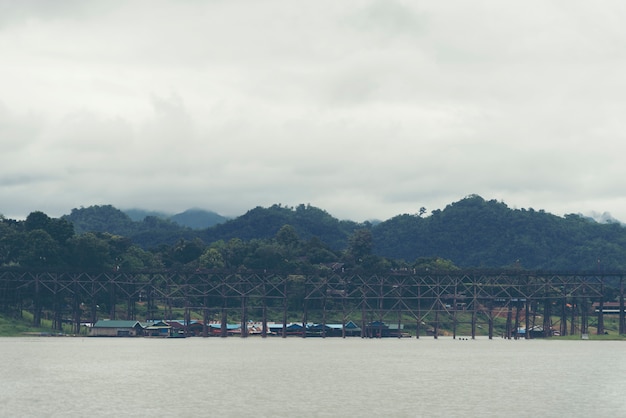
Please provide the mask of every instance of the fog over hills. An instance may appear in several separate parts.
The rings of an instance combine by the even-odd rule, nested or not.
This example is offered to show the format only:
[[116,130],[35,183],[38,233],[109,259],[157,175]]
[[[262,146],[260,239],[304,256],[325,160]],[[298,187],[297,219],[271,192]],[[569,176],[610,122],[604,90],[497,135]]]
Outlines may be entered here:
[[166,220],[169,220],[183,226],[193,229],[204,229],[226,221],[230,218],[221,215],[213,211],[196,208],[192,208],[179,213],[173,214],[152,210],[147,210],[134,208],[132,209],[123,210],[123,212],[136,222],[141,222],[147,217],[151,216]]

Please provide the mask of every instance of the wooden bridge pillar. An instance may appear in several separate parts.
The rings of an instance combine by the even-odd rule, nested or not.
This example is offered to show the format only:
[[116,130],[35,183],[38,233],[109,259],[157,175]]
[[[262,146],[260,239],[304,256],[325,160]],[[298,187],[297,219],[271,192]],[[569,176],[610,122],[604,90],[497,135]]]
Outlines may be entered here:
[[436,308],[435,313],[434,330],[434,339],[438,339],[439,327],[439,312],[441,303],[438,300],[437,309]]
[[544,337],[548,337],[552,336],[551,310],[552,302],[550,299],[544,299],[543,320],[543,333]]
[[[191,320],[191,314],[187,299],[185,299],[184,318],[184,334],[186,337],[191,335],[189,328]],[[169,318],[172,319],[174,318]]]
[[601,296],[599,302],[599,308],[597,318],[597,335],[603,335],[605,330],[604,329],[604,320],[603,322],[604,314],[604,284],[602,278],[599,280],[602,280],[601,285],[600,292]]
[[220,335],[223,339],[224,338],[228,336],[227,325],[227,318],[226,301],[224,298],[224,300],[221,312],[220,334]]
[[[561,321],[560,326],[560,336],[564,336],[568,335],[567,322],[567,291],[565,286],[563,286],[562,297]],[[573,311],[573,307],[572,305],[572,309]]]
[[40,290],[39,275],[35,275],[35,286],[33,298],[33,324],[36,328],[41,326],[41,311]]
[[360,300],[361,308],[361,338],[365,338],[367,336],[366,333],[366,311],[365,306],[366,302],[365,293],[363,289],[362,288],[361,302]]
[[490,340],[493,339],[494,324],[493,313],[493,302],[491,298],[488,303],[488,337]]
[[115,284],[112,280],[109,284],[109,316],[111,320],[115,320],[116,318],[116,299]]
[[345,289],[344,292],[342,295],[342,338],[346,339],[346,320],[345,301]]
[[[308,319],[308,301],[305,297],[305,299],[303,303],[302,324],[301,323],[302,328],[302,332],[301,336],[302,338],[306,338],[306,330]],[[285,334],[286,332],[286,318],[285,320]],[[306,284],[305,286],[305,295],[306,293]]]
[[620,276],[619,281],[619,331],[620,335],[626,334],[626,323],[624,320],[624,276]]
[[456,308],[457,306],[458,280],[455,279],[453,299],[452,307],[453,313],[452,312],[453,320],[453,339],[456,339],[457,323],[457,310]]
[[[287,297],[288,293],[288,288],[287,279],[283,278],[283,307],[282,330],[282,338],[286,338],[287,336],[287,318],[288,302]],[[306,286],[305,288],[305,295],[306,293]]]
[[240,333],[241,338],[246,338],[248,335],[248,320],[247,315],[248,317],[247,310],[247,296],[242,294],[241,299],[241,335]]
[[530,303],[531,303],[529,298],[526,298],[525,305],[525,339],[530,339],[531,337],[530,314]]
[[505,338],[510,339],[511,339],[512,335],[513,335],[512,330],[512,307],[510,301],[507,307],[507,314],[506,325]]
[[[471,337],[473,341],[476,337],[477,318],[478,308],[477,293],[476,278],[472,277],[472,299],[471,322]],[[455,308],[456,311],[456,305]]]
[[519,337],[518,331],[520,326],[520,313],[519,298],[517,298],[517,300],[515,304],[515,323],[513,331],[514,339],[518,339]]
[[397,320],[398,338],[402,338],[401,325],[402,312],[400,308],[400,305],[398,305],[397,318]]
[[73,334],[79,334],[81,329],[81,301],[80,294],[76,282],[73,287],[72,309],[73,329]]
[[220,293],[222,299],[222,303],[220,323],[220,338],[224,338],[228,336],[227,327],[227,299],[225,283],[221,282]]
[[266,338],[267,336],[267,308],[266,295],[264,290],[263,302],[262,311],[262,327],[261,334],[262,338]]
[[[583,297],[581,299],[580,305],[581,313],[580,311],[581,327],[580,325],[581,334],[588,334],[589,331],[588,326],[588,311],[587,298],[586,298],[583,293]],[[584,294],[584,289],[583,292]]]
[[62,331],[62,311],[63,307],[62,296],[59,290],[59,283],[56,276],[54,279],[53,304],[53,318],[52,329]]
[[[322,338],[326,338],[326,326],[327,304],[327,285],[324,286],[324,287],[322,299]],[[305,332],[306,334],[306,329]]]
[[577,323],[576,316],[577,310],[579,307],[579,300],[574,297],[570,300],[572,301],[570,324],[570,335],[575,335],[576,333],[576,321]]
[[208,329],[209,311],[207,307],[208,303],[207,302],[207,298],[208,297],[204,296],[203,305],[203,320],[202,324],[203,324],[202,330],[202,334],[203,338],[209,337],[208,336]]
[[420,339],[421,327],[422,320],[421,309],[421,283],[419,283],[417,287],[417,305],[416,326],[416,339]]

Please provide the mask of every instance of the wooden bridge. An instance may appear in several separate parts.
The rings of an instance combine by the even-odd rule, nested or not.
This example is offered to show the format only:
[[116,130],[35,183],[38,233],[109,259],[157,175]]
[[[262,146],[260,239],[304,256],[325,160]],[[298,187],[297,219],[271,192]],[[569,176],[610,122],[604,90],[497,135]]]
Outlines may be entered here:
[[[604,311],[602,307],[605,302],[619,303],[619,334],[626,333],[624,310],[624,272],[606,273],[564,273],[521,271],[466,271],[438,272],[395,271],[384,274],[359,274],[339,271],[310,274],[291,274],[266,272],[209,270],[205,271],[77,272],[30,271],[11,269],[0,269],[0,310],[19,316],[23,310],[32,312],[34,325],[40,326],[43,314],[49,316],[55,329],[61,330],[63,323],[70,322],[77,334],[83,322],[94,323],[103,317],[111,319],[137,319],[139,305],[146,320],[172,318],[174,312],[183,312],[185,323],[189,322],[192,315],[203,318],[205,333],[210,320],[222,323],[222,335],[226,336],[226,323],[235,319],[241,322],[242,336],[246,336],[246,325],[251,318],[263,324],[262,336],[268,335],[268,315],[282,322],[285,337],[288,318],[297,317],[303,324],[314,322],[324,325],[331,319],[345,323],[350,320],[360,324],[363,331],[369,322],[382,322],[415,329],[418,337],[425,332],[437,338],[444,329],[455,338],[461,328],[475,338],[478,333],[493,338],[496,320],[505,321],[504,337],[510,338],[519,336],[518,330],[533,330],[542,336],[589,333],[590,323],[594,323],[597,334],[604,333]],[[534,333],[524,332],[523,338],[531,338]],[[594,303],[600,307],[597,314],[592,307]]]

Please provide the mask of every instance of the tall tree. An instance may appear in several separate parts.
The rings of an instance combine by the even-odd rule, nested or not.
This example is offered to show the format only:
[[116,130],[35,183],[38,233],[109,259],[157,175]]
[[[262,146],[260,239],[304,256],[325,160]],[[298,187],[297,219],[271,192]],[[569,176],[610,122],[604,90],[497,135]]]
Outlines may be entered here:
[[371,254],[372,250],[372,232],[368,229],[363,228],[355,231],[349,238],[349,242],[348,253],[354,258],[356,262],[362,262],[365,257]]

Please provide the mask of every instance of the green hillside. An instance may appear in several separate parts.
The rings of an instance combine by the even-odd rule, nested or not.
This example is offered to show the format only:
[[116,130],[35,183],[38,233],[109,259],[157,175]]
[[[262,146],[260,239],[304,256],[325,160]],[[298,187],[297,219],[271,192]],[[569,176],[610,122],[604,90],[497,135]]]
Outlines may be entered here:
[[[589,271],[610,271],[626,269],[626,228],[618,222],[601,223],[575,214],[560,217],[541,210],[509,208],[505,203],[472,195],[427,214],[424,209],[415,214],[401,214],[377,224],[339,220],[322,209],[308,205],[257,207],[238,217],[201,229],[181,225],[173,220],[150,215],[136,221],[124,212],[110,205],[73,209],[70,214],[55,220],[40,212],[32,212],[24,222],[1,218],[0,226],[0,265],[34,267],[108,268],[122,264],[129,268],[192,266],[214,266],[272,268],[320,263],[336,262],[368,268],[414,267],[426,264],[464,268],[499,268],[514,267],[534,270]],[[186,211],[189,216],[205,216],[207,212]]]

